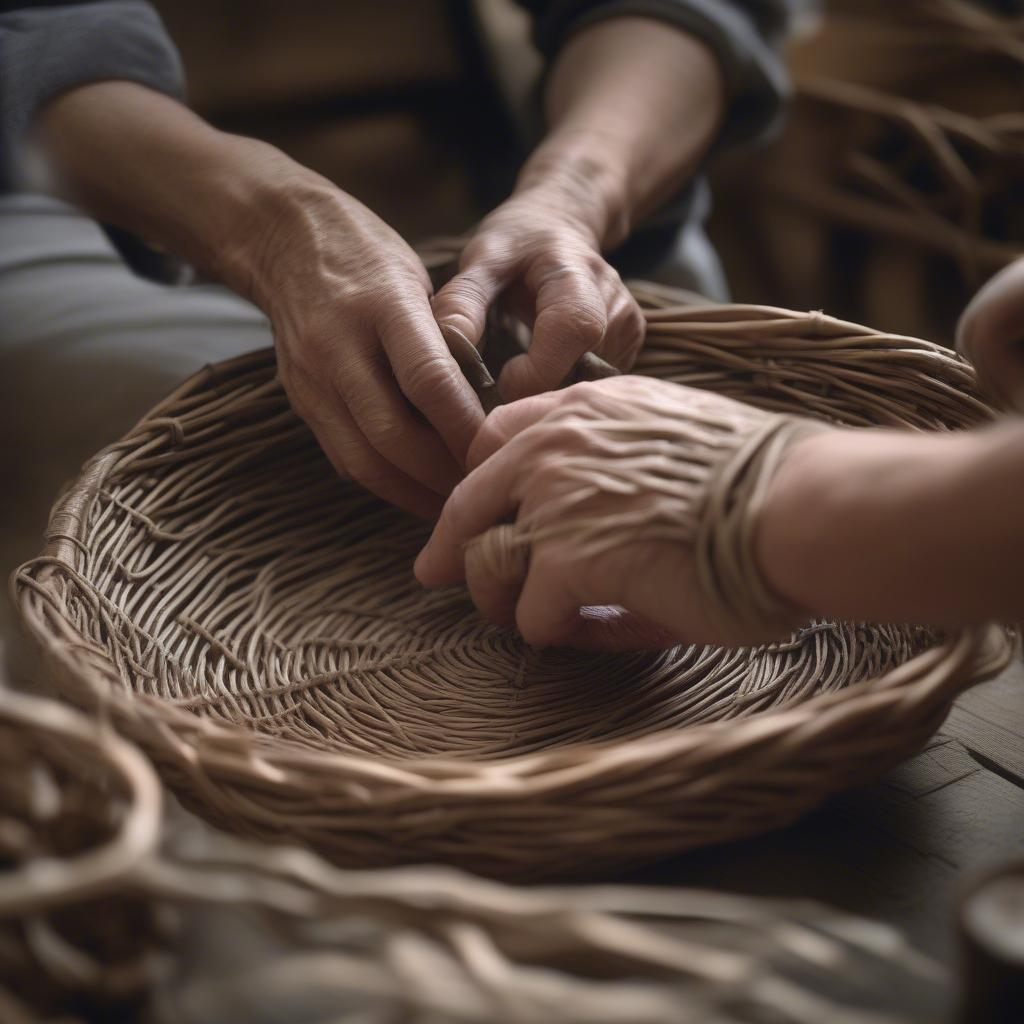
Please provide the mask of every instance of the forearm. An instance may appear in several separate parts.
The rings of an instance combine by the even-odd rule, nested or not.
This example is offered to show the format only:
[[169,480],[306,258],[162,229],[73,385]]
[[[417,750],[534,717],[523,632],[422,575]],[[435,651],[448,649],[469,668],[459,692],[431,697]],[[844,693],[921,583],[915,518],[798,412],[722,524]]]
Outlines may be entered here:
[[982,430],[948,435],[925,436],[892,432],[831,431],[802,442],[791,454],[774,483],[761,518],[758,549],[764,573],[779,592],[812,614],[853,620],[917,622],[951,626],[993,619],[1024,620],[1024,536],[1019,513],[1024,504],[1024,422],[1016,420]]
[[158,93],[119,80],[73,89],[45,106],[37,120],[41,141],[68,194],[99,218],[122,226],[190,260],[263,308],[272,326],[279,378],[296,412],[313,431],[336,470],[413,513],[434,515],[461,474],[459,462],[483,418],[480,404],[445,344],[430,309],[430,281],[422,262],[396,232],[355,199],[266,144],[216,131],[180,104]]
[[332,187],[267,144],[218,131],[174,99],[131,82],[113,81],[86,85],[63,94],[43,107],[37,122],[37,137],[56,176],[59,190],[99,219],[123,227],[180,256],[252,299],[261,298],[260,238],[268,238],[286,210],[294,208],[303,193]]
[[552,188],[562,204],[587,224],[605,249],[623,240],[632,224],[677,192],[692,176],[711,143],[723,115],[724,89],[716,59],[703,43],[671,24],[639,17],[622,17],[601,22],[573,36],[558,55],[549,78],[545,99],[549,132],[521,171],[516,190]]

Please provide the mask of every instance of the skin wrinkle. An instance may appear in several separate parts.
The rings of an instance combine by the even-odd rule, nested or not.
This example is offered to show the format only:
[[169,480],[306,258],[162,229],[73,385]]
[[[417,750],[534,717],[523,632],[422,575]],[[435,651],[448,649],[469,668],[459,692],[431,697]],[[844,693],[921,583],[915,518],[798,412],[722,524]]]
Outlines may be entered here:
[[[504,291],[515,314],[534,329],[529,352],[509,361],[498,384],[504,399],[512,400],[557,387],[585,352],[597,352],[619,369],[629,369],[643,338],[640,311],[615,272],[602,260],[601,249],[624,240],[633,216],[657,195],[682,185],[709,144],[721,114],[723,101],[716,63],[702,45],[677,30],[640,18],[624,17],[591,26],[570,40],[552,69],[547,92],[548,135],[522,169],[512,197],[483,221],[464,249],[459,273],[439,291],[432,306],[440,324],[453,323],[478,345],[484,328],[486,308]],[[650,75],[652,65],[665,66],[665,76]],[[685,125],[679,132],[665,132],[665,124]]]

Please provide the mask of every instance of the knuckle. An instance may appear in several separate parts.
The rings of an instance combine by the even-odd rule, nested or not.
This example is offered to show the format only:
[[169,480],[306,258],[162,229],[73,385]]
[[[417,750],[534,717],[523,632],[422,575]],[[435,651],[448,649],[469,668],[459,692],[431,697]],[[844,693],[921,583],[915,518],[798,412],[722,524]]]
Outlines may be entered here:
[[629,328],[636,338],[638,344],[642,343],[647,331],[647,323],[642,311],[637,303],[633,301],[630,306],[628,314],[628,318]]
[[561,450],[569,452],[578,452],[590,448],[591,431],[581,414],[580,412],[561,422],[555,429],[555,442]]
[[504,229],[492,227],[481,231],[466,246],[460,259],[460,270],[466,272],[477,266],[485,266],[493,269],[501,267],[514,259],[516,247],[513,239]]
[[551,285],[567,279],[571,280],[578,276],[581,272],[578,262],[560,252],[542,248],[534,251],[531,266],[531,276],[538,287]]
[[[607,394],[640,398],[653,392],[663,390],[661,386],[664,382],[634,375],[628,374],[594,382],[595,389]],[[666,396],[676,393],[673,389],[678,385],[670,385],[666,392]]]
[[402,444],[405,434],[402,424],[384,414],[378,414],[367,417],[364,421],[364,426],[367,436],[373,439],[380,447],[390,451],[396,449]]
[[626,290],[621,277],[617,269],[613,266],[598,252],[592,250],[591,255],[593,261],[592,264],[595,274],[602,282],[611,287]]
[[420,409],[436,405],[446,393],[452,377],[445,365],[435,358],[424,357],[411,361],[405,368],[403,374],[402,389],[407,398]]
[[564,465],[563,460],[565,456],[587,450],[590,446],[588,432],[583,419],[567,418],[562,417],[557,422],[542,424],[530,438],[536,468],[539,475],[545,478],[560,476]]
[[354,319],[365,328],[378,333],[383,329],[403,320],[416,319],[430,314],[430,293],[419,281],[409,274],[397,274],[383,270],[364,284],[352,301]]
[[589,339],[600,339],[608,328],[607,311],[602,307],[593,304],[576,302],[571,304],[567,310],[570,326],[579,337]]
[[572,384],[561,392],[562,399],[555,411],[558,419],[575,416],[582,417],[588,414],[592,406],[594,399],[601,391],[600,385],[605,381],[583,381]]
[[447,284],[434,303],[435,316],[442,317],[457,314],[469,316],[475,307],[485,304],[486,296],[483,286],[472,276],[467,275],[455,278]]
[[623,310],[621,314],[614,318],[609,325],[600,353],[621,370],[627,370],[633,365],[642,347],[644,339],[643,323],[638,323],[628,310]]
[[350,475],[363,486],[372,491],[377,491],[388,482],[394,479],[395,474],[391,471],[361,443],[353,443],[344,447],[341,453],[342,459]]
[[564,341],[576,348],[587,350],[597,345],[603,338],[607,329],[608,323],[606,310],[596,304],[577,300],[564,300],[549,307],[552,326],[556,326]]
[[383,292],[374,297],[372,320],[375,331],[378,335],[394,333],[414,329],[423,325],[433,318],[429,305],[423,301],[422,297],[410,295],[407,291],[398,295]]
[[498,416],[502,409],[501,408],[492,412],[487,416],[478,430],[473,442],[476,449],[489,451],[497,447],[504,441],[507,431],[505,427],[506,416]]

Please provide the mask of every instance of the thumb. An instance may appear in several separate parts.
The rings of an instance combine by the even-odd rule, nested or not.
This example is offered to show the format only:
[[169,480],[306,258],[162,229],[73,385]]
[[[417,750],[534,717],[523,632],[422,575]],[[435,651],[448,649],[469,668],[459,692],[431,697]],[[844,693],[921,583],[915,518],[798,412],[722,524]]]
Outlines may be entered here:
[[473,263],[458,273],[437,292],[432,301],[432,308],[435,320],[444,335],[455,334],[467,339],[473,345],[478,347],[484,331],[488,309],[505,285],[505,275],[493,264]]

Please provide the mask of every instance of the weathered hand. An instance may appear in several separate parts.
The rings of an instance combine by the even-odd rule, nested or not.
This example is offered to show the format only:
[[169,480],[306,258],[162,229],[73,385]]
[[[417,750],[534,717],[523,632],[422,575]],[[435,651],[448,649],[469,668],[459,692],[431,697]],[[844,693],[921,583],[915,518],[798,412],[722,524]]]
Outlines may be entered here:
[[[416,576],[428,587],[465,581],[479,610],[498,624],[516,624],[526,640],[532,644],[611,648],[665,647],[675,642],[724,642],[721,624],[709,617],[696,571],[695,546],[707,478],[747,439],[777,418],[708,392],[627,375],[522,400],[492,412],[470,448],[468,477],[453,491],[430,540],[416,561]],[[507,578],[490,559],[478,557],[473,541],[512,514],[529,540],[526,580]],[[798,622],[795,618],[769,636],[741,623],[730,623],[729,642],[757,642],[785,635]]]
[[262,245],[252,291],[273,325],[282,382],[297,413],[309,424],[336,469],[391,502],[421,515],[434,516],[462,474],[462,462],[470,442],[484,418],[480,403],[448,350],[431,312],[429,279],[419,259],[400,236],[363,205],[318,177],[294,188]]
[[511,359],[498,382],[503,398],[511,400],[559,388],[582,354],[592,351],[623,371],[631,367],[642,342],[644,327],[641,311],[616,272],[601,256],[599,240],[576,211],[577,203],[560,187],[539,186],[518,191],[483,220],[462,253],[459,273],[438,292],[432,305],[440,329],[460,333],[476,345],[481,341],[488,307],[502,294],[512,311],[534,330],[528,353]]

